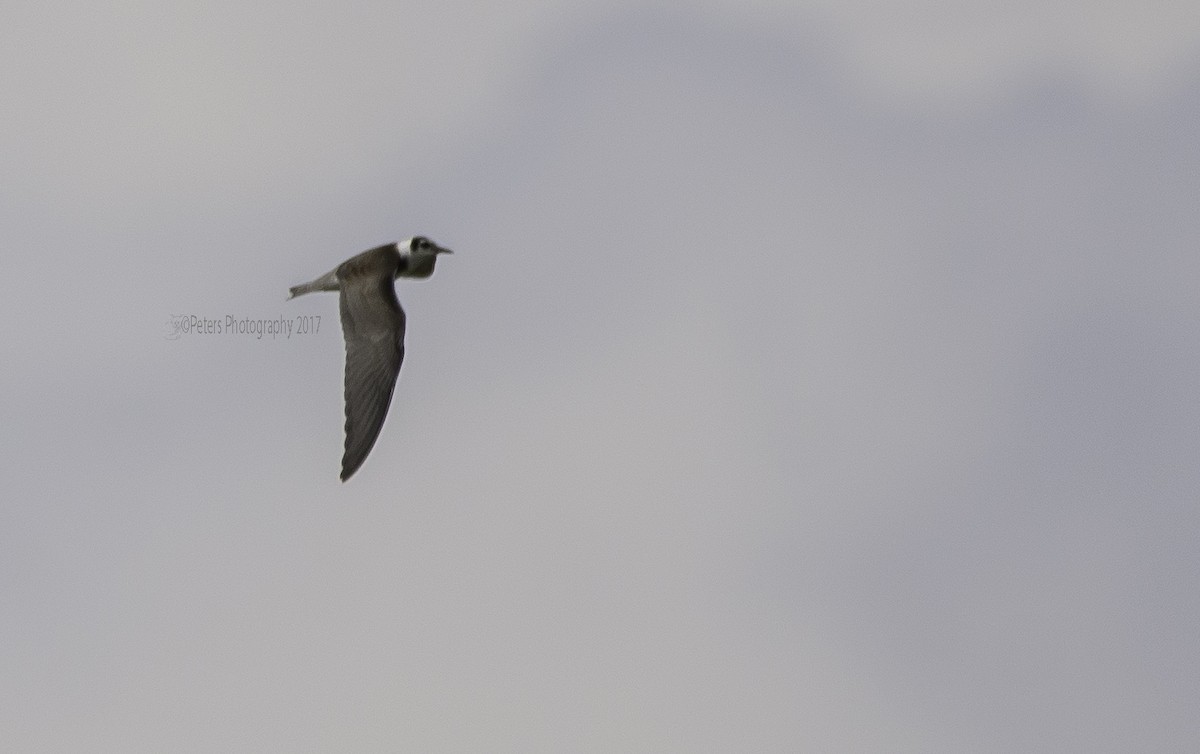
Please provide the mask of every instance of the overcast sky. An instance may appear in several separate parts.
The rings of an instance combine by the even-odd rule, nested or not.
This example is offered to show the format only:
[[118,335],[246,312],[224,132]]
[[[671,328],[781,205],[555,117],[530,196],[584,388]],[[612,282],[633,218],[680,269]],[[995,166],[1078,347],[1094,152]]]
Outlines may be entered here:
[[[0,14],[0,245],[7,275],[0,318],[0,738],[11,751],[539,751],[1112,752],[1200,750],[1200,293],[1200,31],[1191,2],[984,4],[711,1],[692,5],[581,2],[445,3],[8,3]],[[366,248],[417,233],[455,249],[431,279],[397,285],[408,316],[407,356],[388,420],[365,466],[341,484],[343,344],[333,294],[285,301],[287,290]],[[291,336],[226,331],[239,323],[289,322]],[[179,329],[192,318],[222,323],[221,334]]]

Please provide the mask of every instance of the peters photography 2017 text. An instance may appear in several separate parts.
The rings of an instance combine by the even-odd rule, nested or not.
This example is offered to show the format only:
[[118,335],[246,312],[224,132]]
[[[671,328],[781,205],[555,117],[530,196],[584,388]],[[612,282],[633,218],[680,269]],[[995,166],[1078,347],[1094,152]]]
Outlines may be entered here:
[[175,340],[185,336],[212,336],[245,337],[279,339],[289,339],[294,336],[314,335],[320,332],[321,315],[300,315],[288,317],[263,318],[241,317],[228,314],[219,316],[171,315],[168,321],[166,339]]

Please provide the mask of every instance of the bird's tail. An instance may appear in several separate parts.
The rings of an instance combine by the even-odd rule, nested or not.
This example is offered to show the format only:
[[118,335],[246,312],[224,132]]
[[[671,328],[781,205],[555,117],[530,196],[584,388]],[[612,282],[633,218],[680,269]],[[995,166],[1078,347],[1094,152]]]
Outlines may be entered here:
[[336,273],[336,269],[312,281],[294,286],[289,289],[289,300],[298,296],[315,291],[334,291],[339,290],[339,283]]

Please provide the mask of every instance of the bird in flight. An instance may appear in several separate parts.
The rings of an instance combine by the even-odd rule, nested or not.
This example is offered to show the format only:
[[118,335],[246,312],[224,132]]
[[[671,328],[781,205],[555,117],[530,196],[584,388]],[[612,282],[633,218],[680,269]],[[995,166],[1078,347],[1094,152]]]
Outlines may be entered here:
[[376,441],[387,413],[404,354],[405,314],[397,298],[393,281],[398,278],[428,278],[433,272],[437,255],[452,252],[421,235],[402,242],[383,245],[358,254],[317,279],[290,288],[289,299],[314,291],[339,291],[339,306],[346,351],[344,382],[345,417],[345,441],[340,478],[344,482],[361,466]]

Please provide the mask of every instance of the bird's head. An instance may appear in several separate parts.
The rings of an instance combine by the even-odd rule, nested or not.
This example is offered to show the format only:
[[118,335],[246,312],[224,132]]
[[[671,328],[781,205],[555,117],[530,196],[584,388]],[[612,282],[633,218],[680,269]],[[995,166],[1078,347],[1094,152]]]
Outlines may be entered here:
[[444,253],[453,253],[450,249],[438,246],[434,241],[422,236],[415,236],[400,245],[402,250],[407,250],[412,256],[434,256]]
[[397,245],[402,256],[407,258],[406,263],[402,264],[402,270],[397,276],[412,277],[427,277],[432,274],[437,256],[441,254],[453,253],[450,249],[438,246],[434,241],[422,236],[415,236]]

